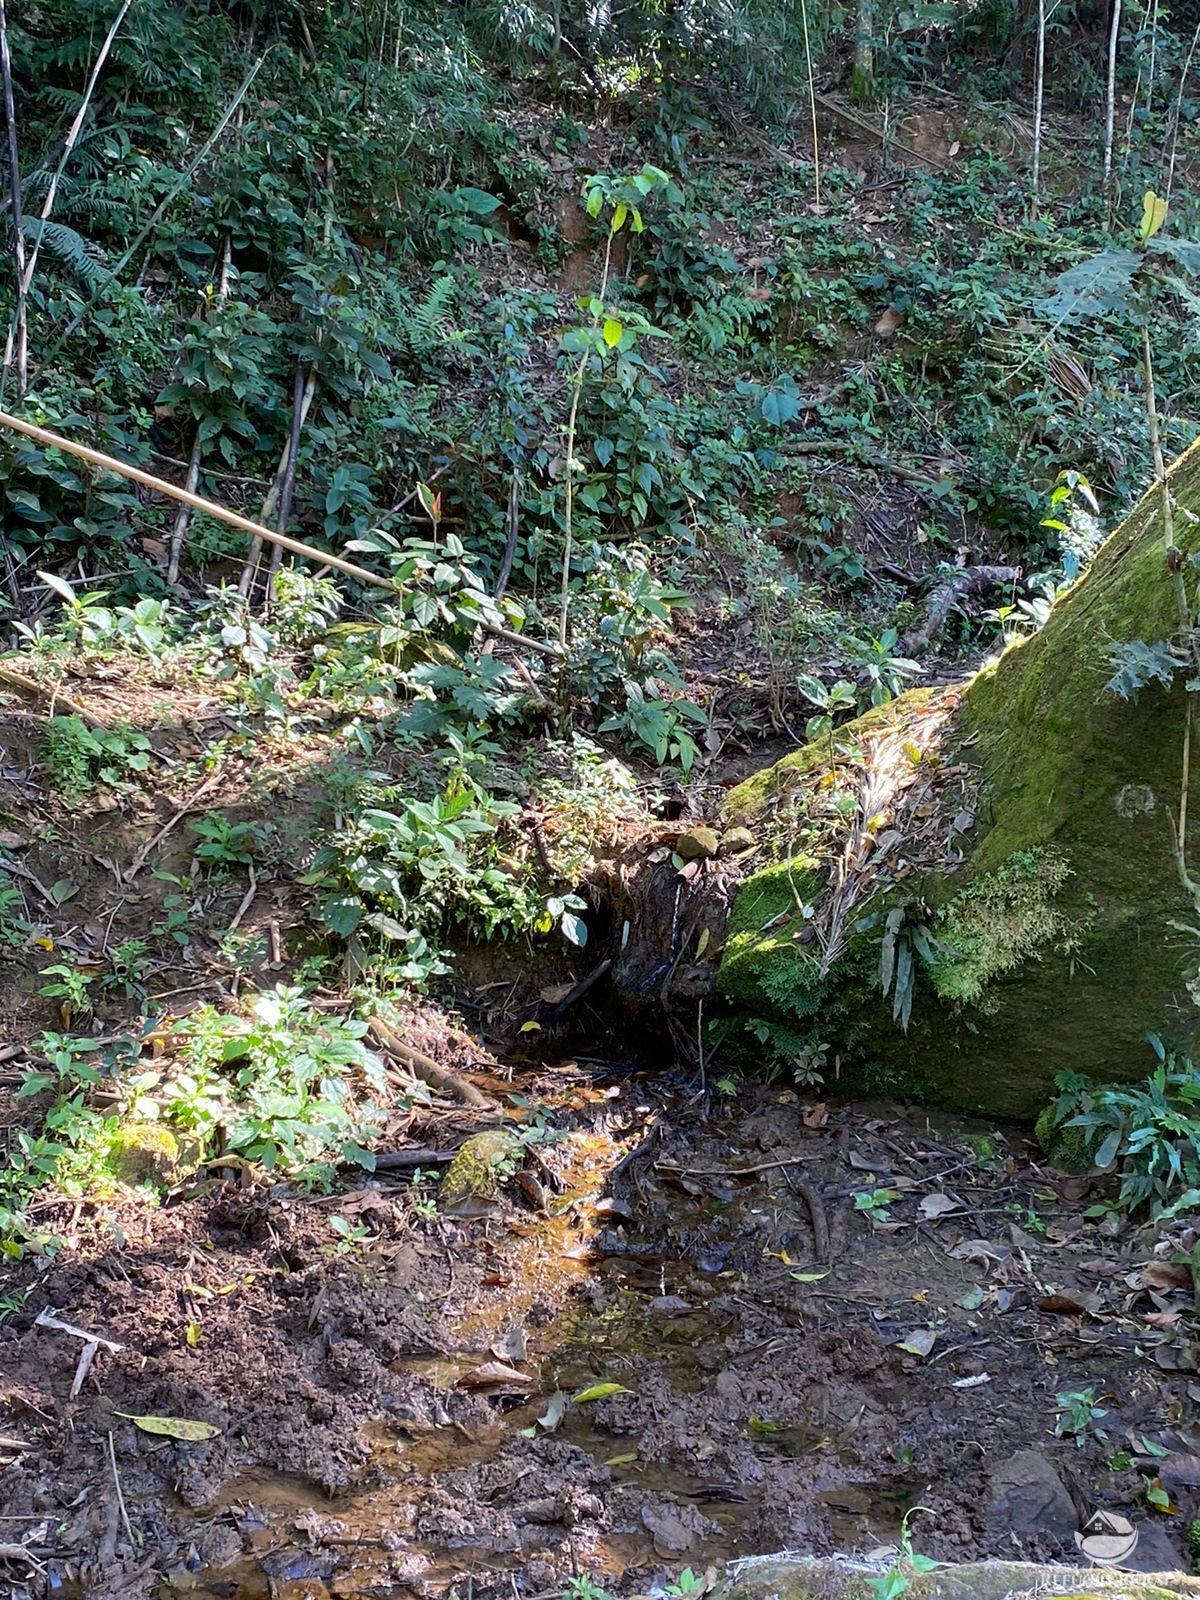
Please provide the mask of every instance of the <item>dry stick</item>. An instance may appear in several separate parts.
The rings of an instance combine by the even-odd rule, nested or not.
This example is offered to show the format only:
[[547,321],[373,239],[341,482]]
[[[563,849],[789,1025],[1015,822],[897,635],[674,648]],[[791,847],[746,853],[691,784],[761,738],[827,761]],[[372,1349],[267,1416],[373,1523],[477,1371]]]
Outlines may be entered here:
[[1031,182],[1030,215],[1032,221],[1037,221],[1039,206],[1042,133],[1044,100],[1046,14],[1045,0],[1038,0],[1033,141]]
[[1173,185],[1177,147],[1178,130],[1181,113],[1181,106],[1187,80],[1200,37],[1200,23],[1198,23],[1181,73],[1170,125],[1170,149],[1164,198],[1169,209]]
[[[343,558],[271,530],[261,523],[245,517],[210,499],[191,492],[119,459],[0,410],[0,428],[9,428],[46,446],[63,450],[104,470],[127,478],[251,535],[321,565],[334,568],[368,585],[394,592],[395,586],[392,581]],[[563,653],[555,644],[536,640],[499,626],[484,624],[484,631],[512,645],[556,658]]]
[[1113,149],[1115,114],[1115,82],[1122,0],[1113,0],[1113,4],[1108,51],[1104,155],[1103,170],[1103,192],[1106,200],[1108,227],[1112,225],[1114,203],[1113,182]]
[[[56,168],[52,176],[40,214],[38,231],[27,263],[18,283],[18,312],[22,311],[33,282],[37,262],[47,223],[52,213],[59,183],[71,154],[79,138],[95,87],[116,35],[133,0],[123,0],[120,8],[110,27],[94,63],[81,101],[69,130]],[[10,325],[6,342],[5,365],[9,362],[13,329]]]
[[[264,524],[274,515],[281,501],[283,488],[288,476],[292,457],[292,439],[297,438],[305,420],[315,392],[316,382],[316,364],[309,368],[307,380],[300,388],[300,373],[298,368],[296,391],[294,395],[293,418],[289,438],[284,447],[274,479],[260,511],[260,523]],[[264,533],[255,537],[246,558],[239,582],[239,592],[245,596],[250,593],[261,557],[263,538],[271,538]],[[276,541],[283,539],[282,528],[277,528]]]
[[76,701],[58,691],[56,687],[41,684],[6,666],[0,666],[0,681],[36,699],[44,699],[60,703],[72,715],[78,716],[91,730],[107,729],[109,724],[89,711]]
[[[17,284],[15,327],[18,397],[23,398],[27,385],[27,330],[26,299],[23,287],[25,276],[24,240],[21,207],[21,187],[18,144],[5,0],[0,0],[0,71],[3,81],[9,163],[9,176],[14,235],[13,249]],[[12,344],[6,344],[4,363],[5,376],[12,361]]]
[[[174,585],[178,579],[182,551],[191,517],[190,508],[181,505],[171,534],[168,559],[167,582]],[[202,426],[198,423],[185,482],[186,489],[192,493],[197,492],[203,453]],[[231,236],[227,235],[223,248],[222,267],[216,293],[216,300],[219,305],[227,297],[231,260]]]
[[[566,654],[570,576],[573,536],[574,473],[574,450],[578,413],[591,353],[590,349],[585,349],[576,368],[572,386],[573,390],[566,435],[564,530],[564,548],[562,566],[558,643],[560,651]],[[615,231],[610,224],[599,291],[596,298],[602,305],[606,295],[610,272],[612,247]],[[596,326],[599,319],[593,314],[592,327]]]
[[114,1435],[111,1430],[107,1436],[110,1462],[114,1486],[121,1518],[128,1539],[135,1550],[140,1547],[130,1523],[122,1490],[116,1459]]
[[124,883],[129,884],[144,865],[154,848],[189,814],[199,808],[198,802],[218,780],[220,772],[213,772],[199,785],[186,805],[175,812],[171,817],[152,837],[139,853],[124,875]]
[[[276,532],[285,532],[290,517],[293,498],[302,425],[308,408],[304,403],[305,381],[302,365],[298,362],[295,375],[292,420],[286,469],[280,496],[276,527]],[[272,581],[281,564],[282,552],[277,544],[273,549],[269,569],[269,576]],[[315,366],[309,373],[310,380],[315,378]]]
[[276,543],[295,554],[335,568],[367,584],[390,590],[395,588],[391,581],[340,557],[280,534],[209,499],[183,489],[139,468],[0,410],[0,425],[27,436],[46,446],[63,450],[104,470],[118,474],[270,543]]
[[821,202],[820,179],[820,160],[815,87],[808,22],[807,0],[801,0],[801,12],[811,126],[814,174],[814,203],[818,208]]
[[371,1016],[368,1025],[382,1046],[430,1086],[455,1097],[465,1104],[478,1109],[496,1110],[496,1102],[474,1086],[405,1043],[391,1026],[379,1016]]
[[830,1257],[830,1233],[827,1213],[820,1196],[814,1186],[805,1180],[798,1179],[793,1180],[785,1173],[786,1180],[804,1200],[810,1216],[814,1235],[814,1251],[817,1261],[822,1264],[828,1264]]
[[[118,278],[125,267],[156,227],[159,221],[216,145],[238,110],[273,46],[269,46],[262,56],[252,65],[208,140],[157,207],[141,230],[103,281],[108,285]],[[47,364],[55,357],[67,339],[73,335],[82,324],[99,290],[93,287],[83,306],[44,357]]]

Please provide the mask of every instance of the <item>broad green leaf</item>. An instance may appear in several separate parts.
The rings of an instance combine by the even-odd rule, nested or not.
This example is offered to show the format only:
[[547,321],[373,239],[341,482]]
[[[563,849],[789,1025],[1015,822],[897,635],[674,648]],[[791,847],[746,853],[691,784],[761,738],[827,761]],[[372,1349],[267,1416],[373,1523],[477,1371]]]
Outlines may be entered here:
[[603,191],[598,185],[589,189],[586,196],[586,210],[588,215],[594,218],[599,215],[603,205]]
[[607,1381],[599,1383],[586,1388],[572,1396],[573,1403],[582,1404],[598,1401],[609,1398],[615,1395],[634,1392],[618,1382]]
[[830,1275],[831,1268],[816,1272],[793,1272],[789,1275],[797,1282],[808,1283],[821,1281]]
[[1168,210],[1167,202],[1161,198],[1152,190],[1148,190],[1144,197],[1142,217],[1139,227],[1139,237],[1143,242],[1147,241],[1160,231],[1166,219]]
[[616,346],[620,341],[624,332],[622,323],[617,319],[610,317],[605,319],[603,326],[603,336],[605,344],[611,348]]
[[69,583],[56,575],[39,570],[35,573],[38,579],[68,603],[74,602],[75,598],[74,590]]
[[614,211],[611,223],[611,231],[614,233],[619,232],[625,221],[629,213],[627,205],[622,202],[617,205]]
[[197,1420],[149,1415],[140,1416],[119,1412],[113,1414],[132,1420],[136,1427],[145,1432],[189,1442],[205,1441],[218,1435],[221,1430],[214,1425]]

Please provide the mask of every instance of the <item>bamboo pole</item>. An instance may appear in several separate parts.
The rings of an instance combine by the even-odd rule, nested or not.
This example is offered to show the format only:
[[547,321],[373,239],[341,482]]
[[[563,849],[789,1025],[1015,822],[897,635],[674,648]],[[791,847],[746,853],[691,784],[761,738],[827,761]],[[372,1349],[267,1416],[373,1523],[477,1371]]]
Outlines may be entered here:
[[[0,428],[6,428],[30,438],[44,446],[60,449],[104,470],[129,479],[266,542],[327,567],[331,567],[372,586],[395,592],[397,588],[392,581],[342,558],[272,530],[209,499],[175,485],[137,467],[0,410]],[[553,658],[564,654],[556,645],[531,638],[503,627],[484,624],[484,631],[511,644]]]
[[129,479],[253,536],[303,557],[334,568],[373,586],[394,590],[392,581],[342,558],[274,531],[211,500],[168,482],[144,470],[0,410],[0,426],[24,435],[45,446],[61,449],[102,469]]

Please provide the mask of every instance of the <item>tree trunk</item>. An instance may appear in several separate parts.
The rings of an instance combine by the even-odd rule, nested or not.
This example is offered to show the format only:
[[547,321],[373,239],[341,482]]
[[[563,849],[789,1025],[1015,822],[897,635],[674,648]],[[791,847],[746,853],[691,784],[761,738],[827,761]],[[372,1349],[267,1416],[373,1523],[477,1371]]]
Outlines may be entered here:
[[[1113,645],[1179,639],[1178,601],[1165,547],[1161,488],[1154,487],[1106,542],[1088,572],[1055,607],[1041,632],[1012,648],[959,691],[916,690],[846,725],[829,740],[808,745],[729,794],[724,820],[749,825],[767,844],[764,863],[742,882],[728,929],[717,985],[737,1011],[772,1020],[786,1046],[799,1053],[822,1041],[862,1083],[994,1113],[1032,1115],[1049,1099],[1055,1075],[1066,1067],[1113,1079],[1141,1078],[1153,1065],[1144,1042],[1147,1031],[1190,1037],[1200,1019],[1200,931],[1185,881],[1200,859],[1200,830],[1181,802],[1190,743],[1183,671],[1168,686],[1152,681],[1126,700],[1108,688]],[[1199,445],[1177,460],[1168,476],[1175,509],[1200,513]],[[1175,529],[1184,570],[1200,544],[1200,519],[1176,514]],[[906,1033],[896,1025],[902,983],[908,984],[911,1021]],[[831,796],[858,808],[843,822]],[[1177,852],[1174,834],[1181,816],[1186,836]]]
[[874,36],[875,16],[873,0],[857,0],[854,63],[851,82],[851,99],[858,104],[870,104],[874,99]]

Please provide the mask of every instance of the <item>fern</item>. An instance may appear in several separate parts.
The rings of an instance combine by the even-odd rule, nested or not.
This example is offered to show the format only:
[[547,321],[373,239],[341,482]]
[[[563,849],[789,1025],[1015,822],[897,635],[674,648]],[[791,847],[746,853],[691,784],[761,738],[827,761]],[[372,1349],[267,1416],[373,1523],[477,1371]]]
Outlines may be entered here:
[[446,323],[456,294],[457,285],[452,273],[444,273],[435,280],[423,300],[411,306],[400,335],[410,355],[419,360],[427,360],[443,352],[447,345],[460,342],[464,335],[447,327]]
[[104,254],[99,246],[65,224],[25,217],[22,223],[22,231],[31,245],[40,242],[41,247],[55,257],[89,285],[98,285],[112,276]]

